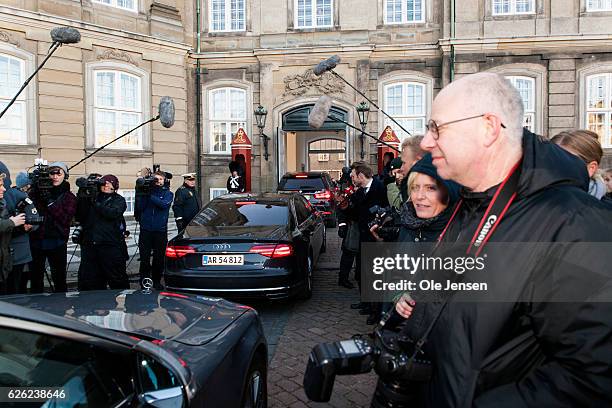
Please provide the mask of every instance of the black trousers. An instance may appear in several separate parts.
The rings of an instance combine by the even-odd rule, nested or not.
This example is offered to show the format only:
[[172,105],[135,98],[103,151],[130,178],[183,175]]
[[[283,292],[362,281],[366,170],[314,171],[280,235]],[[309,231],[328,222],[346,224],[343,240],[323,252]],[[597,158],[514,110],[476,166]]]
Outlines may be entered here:
[[339,282],[348,281],[350,272],[354,263],[356,254],[352,252],[348,251],[342,250],[339,269]]
[[19,265],[13,265],[12,269],[7,278],[6,283],[6,293],[11,294],[26,293],[26,289],[27,281],[23,275],[23,271],[26,264],[21,264]]
[[[139,241],[140,263],[139,272],[141,284],[144,278],[152,278],[154,285],[159,286],[163,272],[167,242],[167,231],[156,232],[141,230],[139,237]],[[153,258],[152,267],[150,261],[152,251],[153,253]]]
[[94,290],[102,290],[107,289],[107,285],[111,289],[129,289],[129,280],[126,271],[126,265],[125,256],[121,244],[115,245],[103,245],[85,244],[81,246],[81,261],[78,273],[78,287],[79,291]]
[[31,273],[31,293],[42,293],[44,289],[45,270],[46,266],[45,262],[48,260],[51,270],[51,275],[53,282],[55,292],[66,292],[67,288],[66,279],[67,253],[67,244],[61,246],[50,250],[45,250],[32,246],[31,249],[33,260],[31,264],[32,268]]

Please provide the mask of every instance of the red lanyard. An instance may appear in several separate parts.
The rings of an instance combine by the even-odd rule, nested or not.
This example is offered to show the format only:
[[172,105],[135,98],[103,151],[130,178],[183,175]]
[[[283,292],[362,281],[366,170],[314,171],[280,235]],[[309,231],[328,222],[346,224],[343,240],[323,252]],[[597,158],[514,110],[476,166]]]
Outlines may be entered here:
[[[505,178],[497,189],[482,218],[471,240],[466,253],[469,255],[473,247],[477,248],[476,252],[473,256],[478,256],[501,221],[501,220],[516,197],[520,175],[518,170],[522,160],[519,160],[513,167],[506,178]],[[437,240],[439,245],[462,205],[464,200],[460,200],[447,224]]]

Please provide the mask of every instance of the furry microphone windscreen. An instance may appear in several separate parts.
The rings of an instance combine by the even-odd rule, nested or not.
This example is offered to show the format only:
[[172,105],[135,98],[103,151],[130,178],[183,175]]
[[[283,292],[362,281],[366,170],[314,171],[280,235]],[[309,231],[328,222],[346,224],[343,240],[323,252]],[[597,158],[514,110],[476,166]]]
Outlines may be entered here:
[[325,121],[328,117],[332,104],[332,100],[329,96],[323,95],[317,101],[315,105],[311,111],[309,115],[308,120],[309,125],[313,128],[318,129],[323,125]]
[[77,29],[69,27],[56,27],[51,30],[50,34],[53,42],[57,42],[61,44],[71,44],[80,42],[81,37],[80,33]]
[[319,76],[328,71],[331,70],[337,66],[340,62],[340,58],[337,54],[323,61],[316,65],[313,69],[313,73],[317,76]]
[[165,96],[161,98],[159,105],[159,113],[160,121],[163,127],[168,128],[172,127],[174,123],[175,117],[175,108],[173,100],[169,96]]

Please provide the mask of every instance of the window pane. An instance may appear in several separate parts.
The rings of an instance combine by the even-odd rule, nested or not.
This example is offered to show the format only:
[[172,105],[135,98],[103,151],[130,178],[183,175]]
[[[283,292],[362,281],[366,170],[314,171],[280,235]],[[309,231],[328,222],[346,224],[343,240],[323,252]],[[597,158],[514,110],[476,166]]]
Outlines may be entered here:
[[408,22],[415,21],[420,21],[422,18],[422,0],[407,0],[407,20]]
[[531,131],[534,131],[534,114],[532,113],[527,113],[524,115],[523,126],[524,127]]
[[221,31],[225,30],[225,0],[211,0],[212,31]]
[[332,0],[317,0],[317,11],[316,9],[317,17],[317,26],[332,26]]
[[420,115],[424,113],[423,86],[411,84],[407,86],[407,115]]
[[116,121],[116,116],[115,112],[100,110],[96,110],[96,120],[95,124],[96,134],[95,142],[96,146],[100,146],[111,141],[118,136],[116,130],[117,126]]
[[107,106],[105,107],[115,106],[114,87],[115,75],[111,72],[96,72],[96,105],[99,106]]
[[[129,130],[134,128],[139,125],[141,121],[141,117],[139,114],[129,113],[121,113],[121,120],[120,135],[126,132]],[[140,147],[141,133],[142,128],[133,132],[119,140],[118,143],[126,146],[135,147]]]
[[245,126],[245,123],[243,122],[235,122],[230,124],[230,130],[231,132],[227,139],[228,139],[228,143],[231,143],[231,141],[236,134],[238,130],[238,129],[243,128],[244,130]]
[[297,27],[307,27],[312,26],[312,0],[297,0],[297,14],[298,18]]
[[535,82],[533,78],[519,77],[508,77],[508,78],[518,91],[520,95],[523,102],[525,111],[533,111],[535,103],[535,93],[534,86]]
[[509,14],[510,12],[510,0],[494,0],[493,3],[493,14]]
[[533,0],[516,0],[516,12],[519,13],[528,13],[533,12],[532,4]]
[[386,108],[387,112],[391,115],[402,115],[402,88],[401,84],[399,85],[390,86],[386,88],[387,92],[386,99]]
[[403,0],[386,0],[386,23],[401,23],[402,19],[401,4]]
[[212,125],[212,134],[213,148],[213,152],[224,152],[227,150],[226,131],[226,123],[213,122]]
[[140,106],[138,106],[138,78],[130,75],[121,74],[121,91],[122,105],[123,107],[138,110],[140,110]]
[[601,136],[605,134],[605,113],[588,113],[588,121],[587,125],[588,129],[594,132],[599,134]]
[[[0,144],[27,144],[27,139],[25,129],[25,112],[26,106],[25,102],[17,101],[11,107],[0,120]],[[4,109],[9,102],[0,100],[0,110]]]
[[[0,97],[4,97],[10,99],[15,95],[21,86],[22,82],[22,61],[5,55],[0,55]],[[24,93],[18,99],[25,99]]]
[[246,120],[246,92],[236,89],[230,89],[230,99],[231,119],[235,119]]
[[213,119],[226,119],[228,116],[227,112],[226,93],[225,88],[220,90],[216,90],[212,92],[212,96],[211,117]]
[[119,8],[120,7],[132,10],[135,9],[134,4],[134,0],[117,0],[117,4]]
[[606,78],[605,76],[597,76],[589,79],[588,84],[588,108],[605,108],[605,100]]
[[245,0],[231,0],[231,30],[245,30]]

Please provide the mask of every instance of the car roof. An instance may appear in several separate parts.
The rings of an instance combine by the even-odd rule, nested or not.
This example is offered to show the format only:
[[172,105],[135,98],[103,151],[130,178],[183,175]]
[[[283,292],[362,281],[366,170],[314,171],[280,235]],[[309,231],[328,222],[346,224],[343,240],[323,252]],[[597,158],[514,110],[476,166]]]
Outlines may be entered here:
[[305,175],[308,177],[322,177],[329,176],[329,173],[325,172],[315,171],[310,171],[306,172],[288,172],[283,175],[283,178],[292,178],[297,176],[298,175]]
[[276,202],[281,203],[286,203],[290,200],[293,195],[300,195],[296,193],[287,194],[285,193],[267,192],[263,192],[261,193],[236,193],[226,194],[215,198],[213,201],[245,201],[252,200],[265,202],[272,203]]

